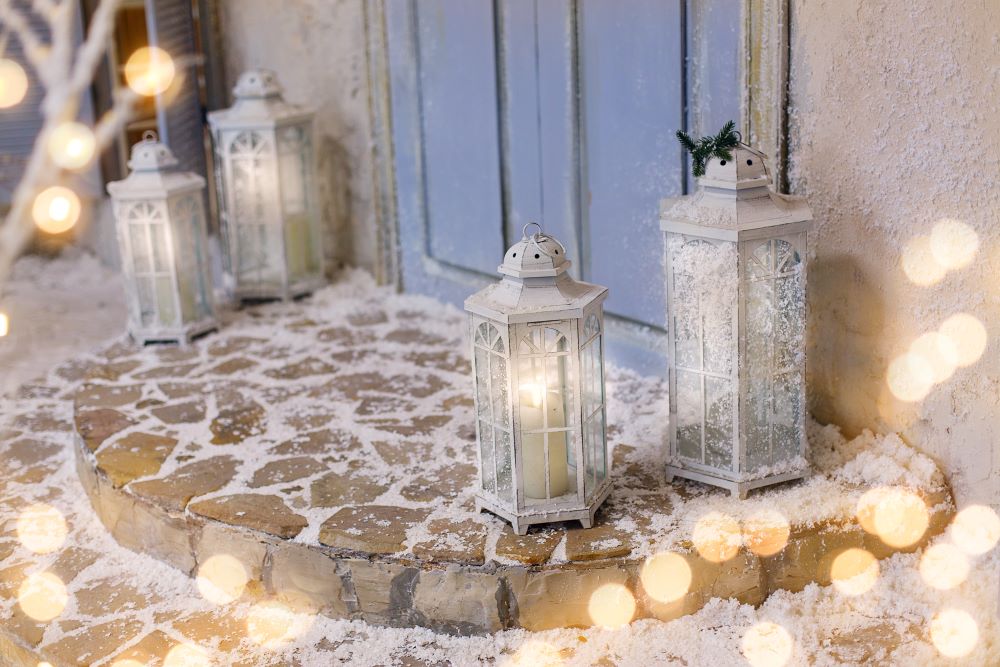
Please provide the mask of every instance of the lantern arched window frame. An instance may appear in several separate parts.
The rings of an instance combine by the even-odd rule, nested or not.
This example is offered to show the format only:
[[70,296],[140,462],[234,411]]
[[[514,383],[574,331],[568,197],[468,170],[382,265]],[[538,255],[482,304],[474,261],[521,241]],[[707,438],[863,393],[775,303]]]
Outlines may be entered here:
[[217,328],[207,252],[207,236],[204,200],[205,180],[197,174],[178,170],[178,161],[169,149],[150,133],[133,148],[129,165],[132,171],[126,179],[107,184],[112,199],[129,310],[128,325],[130,335],[139,343],[165,342],[188,343],[193,338]]
[[771,190],[765,155],[742,143],[733,150],[733,160],[710,159],[695,194],[661,202],[661,228],[665,237],[670,412],[668,481],[681,477],[720,486],[743,498],[753,489],[806,476],[805,374],[806,258],[812,214],[804,198],[779,194]]
[[529,525],[578,519],[584,527],[591,527],[596,510],[607,497],[611,487],[607,449],[604,368],[603,304],[608,289],[570,278],[564,246],[540,230],[529,237],[526,226],[524,237],[509,249],[499,270],[504,278],[467,299],[473,362],[479,479],[476,500],[477,509],[489,511],[510,521],[516,534],[526,534]]
[[231,108],[212,112],[208,116],[215,148],[217,189],[225,246],[225,267],[233,296],[238,300],[279,298],[287,300],[313,292],[325,283],[315,167],[313,110],[285,102],[276,74],[267,70],[250,70],[241,76],[234,90],[236,101]]

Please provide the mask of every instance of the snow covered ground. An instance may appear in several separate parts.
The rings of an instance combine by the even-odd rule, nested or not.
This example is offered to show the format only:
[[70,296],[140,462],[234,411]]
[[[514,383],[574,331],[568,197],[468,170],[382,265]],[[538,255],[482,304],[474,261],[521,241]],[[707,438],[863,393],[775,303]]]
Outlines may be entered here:
[[[921,553],[894,556],[857,576],[871,579],[860,586],[808,586],[801,593],[775,593],[758,609],[727,600],[715,600],[697,613],[668,623],[646,620],[616,628],[568,629],[536,633],[509,631],[486,637],[459,638],[411,628],[377,628],[363,623],[316,618],[299,637],[273,651],[267,664],[329,664],[335,660],[352,665],[660,665],[754,666],[887,664],[896,665],[1000,665],[1000,625],[997,621],[1000,586],[1000,558],[995,547],[999,534],[991,509],[961,512],[954,528]],[[122,331],[124,310],[118,280],[88,256],[77,254],[50,261],[27,257],[19,265],[6,307],[11,316],[12,335],[0,341],[0,358],[4,390],[38,374]],[[105,555],[89,578],[108,573],[127,572],[169,594],[160,611],[205,606],[195,583],[179,572],[117,546],[94,519],[87,519],[87,502],[75,478],[67,446],[66,461],[48,482],[64,489],[58,505],[74,528],[69,537]],[[44,498],[45,483],[21,491]],[[235,656],[216,653],[214,660],[223,665]]]

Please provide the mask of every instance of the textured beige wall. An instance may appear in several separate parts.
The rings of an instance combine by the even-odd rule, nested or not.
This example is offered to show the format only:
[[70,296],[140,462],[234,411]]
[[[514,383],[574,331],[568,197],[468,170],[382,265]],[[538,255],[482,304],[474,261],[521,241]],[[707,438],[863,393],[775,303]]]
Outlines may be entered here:
[[[946,467],[961,498],[1000,504],[1000,180],[1000,2],[917,0],[792,0],[791,53],[791,174],[793,191],[808,195],[817,221],[811,279],[810,406],[816,418],[855,433],[863,429],[895,430]],[[982,357],[930,388],[923,399],[903,401],[894,396],[887,380],[890,366],[922,334],[933,331],[955,313],[970,313],[984,325],[988,341]],[[923,393],[929,364],[945,376],[953,350],[946,343],[920,352],[909,360],[910,390],[916,397]],[[944,219],[956,219],[975,231],[979,249],[970,252],[972,236],[955,235],[956,225],[937,225]],[[944,272],[940,262],[955,264],[967,256],[972,264]],[[920,286],[907,276],[903,256],[913,260],[909,267]]]
[[334,264],[348,263],[374,271],[376,263],[376,238],[372,193],[371,148],[364,18],[362,0],[220,0],[220,31],[222,36],[227,84],[231,89],[242,70],[263,67],[275,70],[284,86],[286,100],[311,105],[317,109],[319,181],[324,226],[326,255]]

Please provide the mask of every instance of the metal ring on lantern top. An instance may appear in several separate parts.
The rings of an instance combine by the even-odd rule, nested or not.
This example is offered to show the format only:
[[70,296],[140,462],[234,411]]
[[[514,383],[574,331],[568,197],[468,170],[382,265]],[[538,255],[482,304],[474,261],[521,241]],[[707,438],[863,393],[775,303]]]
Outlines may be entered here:
[[[557,239],[546,234],[539,223],[533,221],[524,225],[522,229],[522,240],[526,241],[530,240],[538,251],[548,257],[552,258],[555,256],[546,251],[540,244],[541,241],[548,240],[557,244],[562,252],[564,258],[566,254],[566,250],[564,245]],[[530,226],[534,226],[538,228],[538,233],[528,236],[526,231]]]
[[158,142],[158,135],[156,131],[152,130],[147,130],[143,133],[142,138],[143,142]]

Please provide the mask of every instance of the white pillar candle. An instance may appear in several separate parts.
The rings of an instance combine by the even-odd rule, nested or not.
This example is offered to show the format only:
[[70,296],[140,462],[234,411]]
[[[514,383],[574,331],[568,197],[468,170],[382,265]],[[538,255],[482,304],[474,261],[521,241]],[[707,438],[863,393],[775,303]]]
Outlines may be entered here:
[[[526,383],[519,386],[520,406],[520,420],[522,437],[522,475],[524,479],[524,492],[526,497],[543,499],[547,497],[545,479],[545,440],[543,434],[530,432],[545,429],[562,428],[566,426],[565,410],[561,398],[557,392],[549,392],[546,408],[548,420],[546,424],[543,413],[543,396],[545,388],[542,383]],[[567,432],[549,432],[548,437],[549,469],[549,497],[563,496],[568,490]]]

